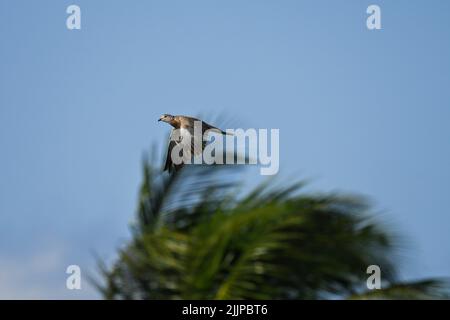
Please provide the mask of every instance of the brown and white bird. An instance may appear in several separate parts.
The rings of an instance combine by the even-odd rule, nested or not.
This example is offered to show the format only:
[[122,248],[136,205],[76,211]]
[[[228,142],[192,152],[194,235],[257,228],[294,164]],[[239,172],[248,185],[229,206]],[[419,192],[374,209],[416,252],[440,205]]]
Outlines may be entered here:
[[[183,165],[183,163],[177,165],[173,163],[171,155],[175,145],[185,146],[187,148],[191,150],[191,155],[195,156],[202,152],[206,143],[203,138],[204,133],[208,130],[222,134],[228,134],[228,133],[201,120],[193,117],[178,115],[174,116],[169,114],[163,114],[158,120],[170,124],[173,128],[170,135],[169,144],[164,169],[164,171],[168,170],[170,173],[172,169],[179,170]],[[201,125],[202,130],[201,135],[194,135],[194,126],[196,123]],[[197,150],[193,147],[197,145],[202,147]],[[180,130],[174,135],[176,129]]]

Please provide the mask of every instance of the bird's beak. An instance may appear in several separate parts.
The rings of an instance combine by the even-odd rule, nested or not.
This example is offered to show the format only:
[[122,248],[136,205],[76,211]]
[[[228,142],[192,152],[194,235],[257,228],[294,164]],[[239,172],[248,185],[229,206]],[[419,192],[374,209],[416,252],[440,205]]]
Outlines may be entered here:
[[161,119],[162,118],[158,119],[158,122],[162,121],[161,120]]

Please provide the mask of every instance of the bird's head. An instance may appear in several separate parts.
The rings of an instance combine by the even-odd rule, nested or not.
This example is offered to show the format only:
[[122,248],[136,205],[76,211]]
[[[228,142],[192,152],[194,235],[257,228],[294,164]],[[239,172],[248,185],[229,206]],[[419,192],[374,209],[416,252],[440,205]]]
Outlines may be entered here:
[[169,114],[163,114],[158,120],[158,121],[162,121],[168,123],[170,123],[174,121],[174,116]]

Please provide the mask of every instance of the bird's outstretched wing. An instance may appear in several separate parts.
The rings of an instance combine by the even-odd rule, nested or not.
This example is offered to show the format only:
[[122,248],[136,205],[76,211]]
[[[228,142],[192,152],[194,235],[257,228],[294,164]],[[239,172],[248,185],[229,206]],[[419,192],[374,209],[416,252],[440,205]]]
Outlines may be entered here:
[[182,126],[187,127],[194,127],[195,122],[201,122],[202,127],[202,131],[203,135],[207,130],[218,133],[226,135],[233,135],[233,134],[226,132],[221,129],[210,124],[204,121],[197,118],[186,116],[178,116],[180,117],[182,122]]
[[174,165],[171,157],[172,151],[174,147],[176,144],[176,142],[172,140],[169,140],[169,142],[166,159],[164,169],[163,171],[167,171],[166,170],[170,173],[174,168],[176,172],[182,165]]
[[207,131],[208,130],[225,135],[232,135],[231,133],[223,131],[222,129],[218,128],[207,123],[203,121],[202,120],[202,125],[203,133]]
[[[169,143],[164,169],[163,171],[169,170],[169,174],[173,170],[171,169],[179,170],[184,164],[188,163],[192,163],[192,157],[201,154],[207,141],[203,141],[203,136],[195,136],[192,128],[187,129],[183,128],[180,129],[173,129],[169,139]],[[182,160],[179,164],[174,163],[172,156],[173,151],[176,156],[180,156]],[[173,150],[175,146],[179,146],[175,151]],[[200,148],[196,148],[196,142]],[[179,151],[178,155],[176,154],[177,149]]]

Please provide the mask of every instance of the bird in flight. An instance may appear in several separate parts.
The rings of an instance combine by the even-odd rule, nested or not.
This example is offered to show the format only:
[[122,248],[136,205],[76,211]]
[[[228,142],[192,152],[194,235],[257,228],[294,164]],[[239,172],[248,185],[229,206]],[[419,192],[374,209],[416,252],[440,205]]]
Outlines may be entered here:
[[[173,148],[177,145],[191,150],[191,154],[195,156],[202,152],[206,144],[203,138],[204,133],[209,130],[213,132],[219,133],[224,135],[228,133],[199,119],[193,117],[178,115],[174,116],[169,114],[163,114],[158,120],[170,124],[173,128],[170,135],[169,144],[164,168],[163,172],[167,170],[171,172],[174,167],[176,172],[179,169],[183,166],[183,162],[180,164],[174,164],[171,157]],[[201,130],[202,129],[201,135],[194,135],[194,125],[201,125]],[[195,144],[202,147],[198,150],[194,148]],[[191,155],[182,155],[184,160],[185,159]]]

